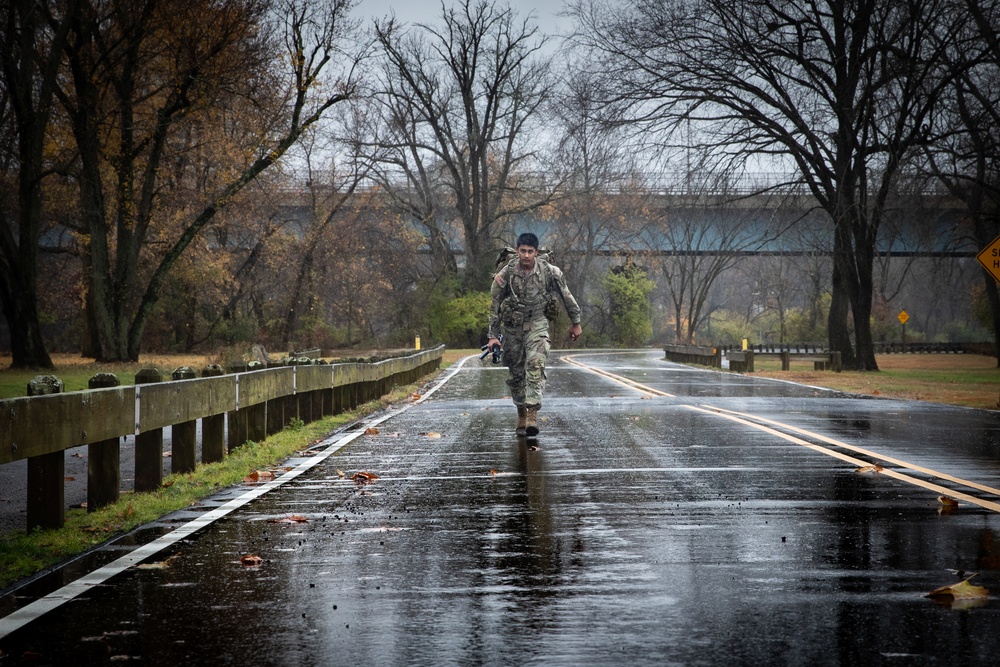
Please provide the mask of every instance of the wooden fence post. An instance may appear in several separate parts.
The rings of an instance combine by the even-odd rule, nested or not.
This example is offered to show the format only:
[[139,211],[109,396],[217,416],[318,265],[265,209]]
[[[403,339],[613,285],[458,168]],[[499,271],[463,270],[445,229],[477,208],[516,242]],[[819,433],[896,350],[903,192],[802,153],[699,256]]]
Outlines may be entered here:
[[[162,485],[163,475],[163,428],[155,428],[135,434],[135,491],[140,492],[154,491]],[[136,390],[140,391],[140,385],[161,382],[163,377],[160,371],[154,368],[140,369],[136,374],[135,379]]]
[[[171,425],[172,437],[172,448],[171,471],[175,473],[183,473],[194,472],[196,465],[197,431],[197,419]],[[196,374],[193,368],[184,366],[176,369],[172,372],[172,380],[183,380],[196,378]]]
[[[65,451],[59,451],[27,458],[27,531],[31,532],[34,528],[39,527],[44,529],[61,528],[65,521]],[[28,397],[62,393],[64,385],[57,377],[49,375],[35,377],[27,386]]]
[[[120,456],[121,436],[89,444],[88,449],[87,509],[88,513],[117,501],[120,493]],[[89,389],[116,387],[120,385],[119,379],[112,373],[97,373],[88,382]]]
[[[225,455],[225,414],[202,417],[202,454],[201,459],[202,463],[223,462]],[[224,375],[224,370],[218,364],[211,364],[202,369],[201,377],[218,377]]]

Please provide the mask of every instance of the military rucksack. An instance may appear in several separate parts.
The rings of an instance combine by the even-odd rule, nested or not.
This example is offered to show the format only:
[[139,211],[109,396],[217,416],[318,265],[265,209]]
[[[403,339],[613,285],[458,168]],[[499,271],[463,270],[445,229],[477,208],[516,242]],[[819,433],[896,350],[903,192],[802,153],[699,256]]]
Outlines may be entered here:
[[[545,317],[551,321],[555,319],[558,313],[558,302],[555,293],[550,265],[554,254],[547,248],[540,247],[535,258],[542,260],[540,266],[544,275],[544,282],[546,286],[547,304],[545,310]],[[495,274],[505,269],[512,261],[516,261],[518,256],[516,249],[510,246],[506,246],[498,252],[495,264]],[[506,287],[508,296],[501,305],[501,311],[511,312],[517,300],[517,295],[512,293],[512,289],[509,285]]]
[[[495,264],[494,274],[498,272],[504,267],[513,259],[517,258],[518,255],[516,249],[510,246],[506,246],[498,252]],[[553,254],[548,248],[540,247],[536,256],[551,264],[553,261]]]

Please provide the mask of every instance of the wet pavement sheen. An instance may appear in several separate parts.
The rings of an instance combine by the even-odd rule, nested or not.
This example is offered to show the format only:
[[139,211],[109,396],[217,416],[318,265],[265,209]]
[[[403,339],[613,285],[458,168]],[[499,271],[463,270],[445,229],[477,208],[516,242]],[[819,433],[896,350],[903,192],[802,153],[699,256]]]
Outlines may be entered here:
[[[935,493],[874,473],[858,473],[851,464],[688,406],[711,405],[771,419],[994,487],[1000,486],[1000,418],[996,412],[850,397],[813,388],[673,365],[650,351],[627,354],[577,353],[574,358],[675,396],[651,396],[566,364],[553,352],[538,440],[516,439],[504,371],[472,359],[430,399],[378,425],[379,434],[362,436],[308,472],[149,560],[170,560],[167,568],[130,570],[0,640],[0,665],[89,664],[338,665],[343,664],[486,665],[997,665],[1000,650],[1000,514],[971,504],[943,514]],[[990,599],[969,604],[940,605],[924,594],[960,579],[957,569],[991,591]],[[360,485],[350,478],[359,471],[379,478]],[[239,559],[251,553],[264,559],[250,568]],[[275,523],[292,515],[304,516],[306,523]]]

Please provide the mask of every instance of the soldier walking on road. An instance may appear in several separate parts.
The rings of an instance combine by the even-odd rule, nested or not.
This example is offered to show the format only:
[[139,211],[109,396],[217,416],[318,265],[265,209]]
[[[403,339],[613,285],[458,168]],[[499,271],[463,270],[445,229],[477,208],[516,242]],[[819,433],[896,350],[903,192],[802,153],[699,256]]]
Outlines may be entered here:
[[533,436],[538,434],[537,415],[540,408],[545,379],[545,365],[550,347],[548,325],[558,314],[558,301],[562,301],[571,322],[568,337],[575,342],[582,333],[580,308],[566,284],[562,271],[540,255],[537,235],[525,232],[518,237],[516,245],[517,257],[513,258],[496,273],[491,288],[491,303],[489,317],[488,348],[501,344],[501,332],[505,363],[509,369],[508,383],[518,414],[516,434]]

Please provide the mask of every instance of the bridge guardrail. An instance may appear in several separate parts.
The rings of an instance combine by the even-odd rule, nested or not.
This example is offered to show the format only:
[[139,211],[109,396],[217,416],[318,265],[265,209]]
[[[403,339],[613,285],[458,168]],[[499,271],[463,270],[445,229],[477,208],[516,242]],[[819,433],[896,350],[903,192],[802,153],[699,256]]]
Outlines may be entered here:
[[294,417],[306,423],[350,409],[388,393],[392,386],[409,384],[440,366],[444,345],[413,354],[370,363],[343,363],[287,366],[220,375],[206,368],[202,377],[159,382],[155,376],[130,385],[0,400],[0,465],[27,458],[28,468],[27,528],[58,528],[65,522],[64,451],[85,444],[100,466],[88,465],[88,511],[92,497],[101,505],[117,500],[120,482],[118,450],[122,436],[135,435],[136,491],[150,491],[162,484],[162,428],[172,427],[172,471],[187,472],[194,468],[197,420],[202,420],[202,463],[221,460],[225,451],[223,419],[228,425],[228,451],[250,440],[260,441],[284,428]]

